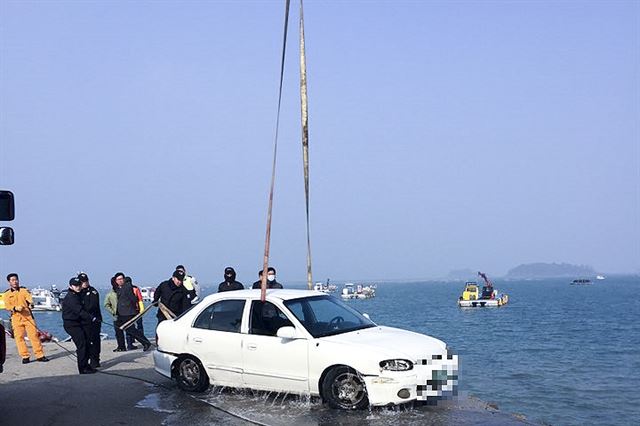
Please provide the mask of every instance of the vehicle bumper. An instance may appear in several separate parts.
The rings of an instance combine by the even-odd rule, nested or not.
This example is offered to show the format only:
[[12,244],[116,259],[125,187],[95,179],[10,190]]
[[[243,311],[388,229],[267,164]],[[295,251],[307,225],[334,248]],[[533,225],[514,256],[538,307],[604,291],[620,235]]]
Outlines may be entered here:
[[171,369],[172,364],[177,358],[177,356],[156,350],[155,349],[153,353],[154,365],[154,369],[160,374],[168,378],[172,378]]
[[453,396],[457,393],[458,377],[458,371],[457,356],[454,355],[453,359],[437,360],[428,360],[429,364],[416,364],[412,370],[405,372],[384,372],[378,376],[368,376],[364,377],[370,404],[374,406],[394,405],[417,401],[429,402]]

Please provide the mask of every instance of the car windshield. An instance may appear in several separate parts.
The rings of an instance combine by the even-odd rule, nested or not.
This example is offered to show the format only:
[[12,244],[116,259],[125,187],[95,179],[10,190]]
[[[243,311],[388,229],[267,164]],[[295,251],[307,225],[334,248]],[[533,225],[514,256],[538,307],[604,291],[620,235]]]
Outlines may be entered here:
[[362,314],[333,297],[328,295],[316,296],[285,301],[284,304],[314,338],[335,335],[376,326],[376,324],[362,315]]

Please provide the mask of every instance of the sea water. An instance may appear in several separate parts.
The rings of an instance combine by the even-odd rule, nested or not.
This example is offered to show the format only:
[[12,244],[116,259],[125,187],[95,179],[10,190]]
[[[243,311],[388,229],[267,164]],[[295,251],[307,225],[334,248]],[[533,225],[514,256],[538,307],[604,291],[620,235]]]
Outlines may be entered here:
[[[535,281],[495,281],[495,288],[509,295],[509,304],[500,308],[458,308],[456,303],[464,284],[460,282],[425,282],[379,283],[375,299],[345,301],[361,312],[367,312],[377,324],[403,328],[437,337],[453,348],[460,355],[459,390],[496,405],[504,412],[523,414],[531,422],[570,425],[593,424],[637,424],[640,418],[640,277],[611,277],[586,286],[571,286],[569,278]],[[35,313],[39,329],[47,330],[58,337],[65,337],[60,314],[55,312]],[[145,334],[153,338],[156,323],[155,314],[145,316]],[[112,339],[114,335],[109,314],[105,312],[103,329]],[[8,315],[5,311],[0,316],[6,319]],[[396,422],[391,415],[389,424]]]

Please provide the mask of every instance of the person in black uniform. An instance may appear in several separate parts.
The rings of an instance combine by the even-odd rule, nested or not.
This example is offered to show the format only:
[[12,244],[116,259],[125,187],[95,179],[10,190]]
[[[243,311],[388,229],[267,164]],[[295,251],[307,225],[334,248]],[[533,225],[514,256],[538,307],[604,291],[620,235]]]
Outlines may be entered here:
[[89,365],[89,343],[90,327],[86,324],[91,324],[99,320],[88,313],[83,304],[82,286],[78,278],[74,277],[69,282],[69,290],[62,302],[62,310],[63,326],[65,330],[71,337],[76,347],[77,361],[78,369],[80,374],[89,374],[94,373],[97,371]]
[[[283,289],[283,285],[276,281],[276,270],[272,267],[268,267],[267,272],[267,289]],[[261,281],[263,273],[263,270],[260,270],[258,274],[259,276],[259,280],[253,283],[252,289],[261,289]]]
[[101,338],[100,337],[102,318],[100,306],[99,294],[97,290],[90,285],[89,279],[87,273],[81,272],[78,277],[82,287],[83,304],[85,309],[91,316],[97,320],[87,324],[89,331],[89,343],[88,350],[89,364],[93,369],[100,367]]
[[[116,327],[120,327],[131,319],[137,314],[138,308],[138,298],[135,294],[131,283],[125,281],[125,277],[123,273],[120,272],[115,275],[118,288],[116,289],[117,299],[117,314]],[[143,345],[143,351],[148,351],[152,346],[150,342],[134,325],[125,330],[125,333],[130,334],[136,340]],[[124,342],[118,342],[118,347],[124,347]]]
[[218,288],[218,292],[223,292],[227,291],[240,290],[244,289],[243,283],[236,281],[236,274],[235,270],[231,267],[226,267],[224,271],[224,282],[220,283]]
[[[179,269],[174,271],[171,278],[159,284],[154,293],[154,299],[153,303],[157,305],[158,302],[162,302],[162,304],[177,316],[181,315],[191,307],[192,293],[185,289],[183,285],[183,281],[185,277],[185,272]],[[157,314],[158,324],[165,320],[166,318],[161,309],[158,309]]]

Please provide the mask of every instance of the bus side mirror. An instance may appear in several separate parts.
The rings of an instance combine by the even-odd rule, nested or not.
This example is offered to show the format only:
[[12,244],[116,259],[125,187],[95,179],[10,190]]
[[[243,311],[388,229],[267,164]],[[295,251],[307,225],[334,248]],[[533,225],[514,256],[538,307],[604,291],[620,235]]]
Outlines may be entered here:
[[0,245],[10,245],[14,244],[14,232],[12,228],[8,227],[0,227]]
[[0,190],[0,221],[10,221],[14,220],[15,215],[14,204],[14,197],[12,191]]

